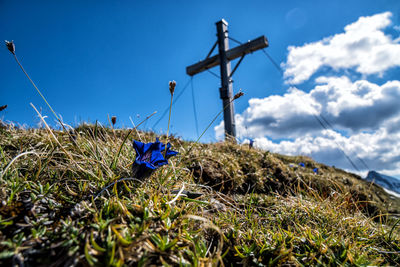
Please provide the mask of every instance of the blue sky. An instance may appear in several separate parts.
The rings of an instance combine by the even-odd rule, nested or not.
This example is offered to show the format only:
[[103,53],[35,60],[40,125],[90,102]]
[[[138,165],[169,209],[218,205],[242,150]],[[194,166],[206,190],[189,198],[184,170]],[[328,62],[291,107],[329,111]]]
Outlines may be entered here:
[[[387,150],[380,151],[375,157],[385,157],[385,161],[375,167],[368,148],[363,147],[365,153],[358,153],[357,140],[362,140],[361,134],[375,133],[374,138],[379,134],[386,117],[397,118],[397,110],[378,116],[367,125],[355,123],[361,118],[346,114],[350,110],[314,109],[331,121],[335,131],[323,132],[318,125],[304,117],[297,126],[286,118],[292,118],[291,114],[302,114],[298,108],[282,107],[294,113],[280,112],[278,103],[303,93],[306,98],[322,92],[320,87],[341,84],[346,87],[368,81],[367,87],[382,86],[387,82],[398,79],[400,72],[397,62],[379,70],[369,70],[369,66],[344,60],[342,65],[317,50],[328,39],[344,33],[346,26],[356,22],[362,17],[371,17],[388,11],[389,26],[378,28],[377,41],[381,33],[391,37],[390,42],[396,44],[399,32],[395,26],[399,24],[400,2],[395,0],[367,1],[189,1],[16,1],[0,0],[0,40],[14,40],[18,58],[57,113],[61,115],[65,123],[75,126],[81,122],[92,122],[98,120],[107,126],[107,114],[118,116],[117,127],[130,127],[130,115],[136,124],[157,109],[157,114],[144,125],[150,130],[169,104],[168,81],[177,80],[176,95],[190,79],[185,72],[186,67],[204,58],[216,40],[215,22],[223,18],[229,22],[229,36],[244,42],[265,34],[271,46],[265,50],[282,66],[286,76],[282,76],[261,51],[246,56],[233,78],[235,92],[242,88],[246,95],[235,103],[240,139],[254,138],[259,147],[288,154],[305,154],[332,165],[351,169],[345,161],[336,161],[336,153],[340,153],[327,138],[337,141],[350,156],[364,158],[373,168],[393,175],[400,174],[400,167],[397,163],[400,153]],[[0,105],[8,104],[8,108],[0,113],[2,120],[34,126],[40,121],[29,103],[41,109],[49,122],[55,126],[54,117],[17,65],[12,56],[4,46],[0,51]],[[206,71],[192,78],[200,133],[222,107],[219,95],[220,80]],[[173,107],[171,127],[174,134],[188,140],[197,138],[193,110],[191,88],[190,85]],[[288,115],[282,120],[287,122],[272,130],[261,127],[256,122],[262,122],[266,117],[253,118],[257,112],[256,105],[267,109],[266,105],[271,105],[276,114]],[[221,120],[217,120],[215,129],[210,128],[202,141],[217,141],[220,135]],[[152,130],[166,132],[168,118],[166,117]],[[375,105],[368,110],[374,115]],[[255,110],[251,118],[248,112]],[[313,51],[309,56],[306,49]],[[332,149],[323,150],[326,145]],[[231,48],[237,44],[230,42]],[[317,66],[310,70],[307,66]],[[365,110],[355,110],[364,114]]]

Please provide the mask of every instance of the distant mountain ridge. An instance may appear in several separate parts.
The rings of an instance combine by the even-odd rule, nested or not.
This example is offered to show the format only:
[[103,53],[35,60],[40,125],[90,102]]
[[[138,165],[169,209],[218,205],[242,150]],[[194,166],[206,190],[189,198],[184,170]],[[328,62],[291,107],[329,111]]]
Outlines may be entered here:
[[392,191],[400,194],[400,180],[396,178],[389,176],[381,174],[375,171],[369,171],[365,180],[372,182],[383,187]]

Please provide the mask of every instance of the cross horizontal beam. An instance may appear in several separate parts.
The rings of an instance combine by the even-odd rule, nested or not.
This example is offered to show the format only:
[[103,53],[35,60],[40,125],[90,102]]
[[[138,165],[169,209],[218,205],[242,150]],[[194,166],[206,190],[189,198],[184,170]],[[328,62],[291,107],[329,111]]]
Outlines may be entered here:
[[[267,38],[264,36],[260,36],[260,37],[236,47],[226,51],[226,56],[229,61],[253,52],[260,49],[267,47],[269,44]],[[186,69],[187,74],[191,76],[216,66],[220,64],[220,60],[219,55],[215,55],[190,66],[189,65]]]

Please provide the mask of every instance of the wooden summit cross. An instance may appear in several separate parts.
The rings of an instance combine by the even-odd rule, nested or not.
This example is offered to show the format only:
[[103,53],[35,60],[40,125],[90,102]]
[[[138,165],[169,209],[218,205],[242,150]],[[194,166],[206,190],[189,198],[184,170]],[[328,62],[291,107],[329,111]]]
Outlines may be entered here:
[[[216,23],[217,29],[217,35],[218,39],[213,46],[205,59],[197,63],[187,67],[186,71],[188,75],[193,76],[198,73],[216,66],[220,64],[220,76],[221,80],[220,97],[223,101],[225,134],[225,138],[229,136],[236,137],[236,133],[234,115],[234,107],[232,99],[233,97],[232,77],[245,55],[257,50],[268,47],[268,41],[265,36],[261,36],[253,40],[233,48],[229,50],[228,23],[223,19]],[[240,57],[241,57],[232,71],[230,61]],[[210,56],[214,50],[218,43],[219,54],[211,57]]]

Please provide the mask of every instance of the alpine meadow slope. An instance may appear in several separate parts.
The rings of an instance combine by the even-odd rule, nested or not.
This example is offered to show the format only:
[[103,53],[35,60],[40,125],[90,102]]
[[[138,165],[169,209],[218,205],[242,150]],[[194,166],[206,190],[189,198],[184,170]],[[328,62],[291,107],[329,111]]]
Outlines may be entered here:
[[[210,144],[187,142],[173,136],[169,138],[171,145],[165,155],[174,155],[165,163],[162,155],[166,136],[159,136],[161,144],[156,142],[156,133],[108,128],[97,125],[82,124],[68,133],[52,129],[22,129],[7,125],[0,128],[0,265],[7,266],[14,264],[29,266],[88,266],[175,265],[189,266],[246,265],[268,266],[289,265],[295,266],[324,265],[396,265],[400,260],[399,199],[389,195],[381,187],[363,180],[359,176],[315,162],[311,158],[280,155],[229,142]],[[147,178],[139,179],[132,178],[132,164],[149,164],[149,147],[160,152],[154,160],[162,160]],[[136,162],[133,141],[139,154]]]

